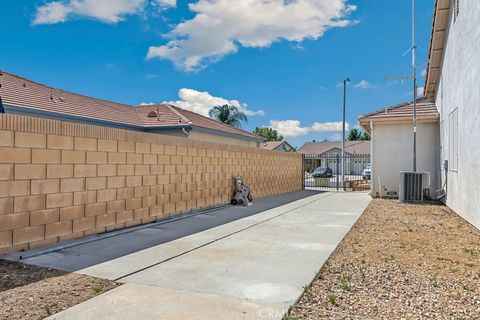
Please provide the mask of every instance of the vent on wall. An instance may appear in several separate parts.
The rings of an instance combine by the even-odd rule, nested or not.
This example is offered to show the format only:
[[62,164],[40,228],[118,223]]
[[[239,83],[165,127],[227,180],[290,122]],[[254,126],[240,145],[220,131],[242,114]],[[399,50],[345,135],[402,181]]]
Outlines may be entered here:
[[399,197],[400,201],[405,202],[422,202],[426,201],[430,199],[430,173],[426,172],[405,172],[401,171],[400,174],[400,189]]

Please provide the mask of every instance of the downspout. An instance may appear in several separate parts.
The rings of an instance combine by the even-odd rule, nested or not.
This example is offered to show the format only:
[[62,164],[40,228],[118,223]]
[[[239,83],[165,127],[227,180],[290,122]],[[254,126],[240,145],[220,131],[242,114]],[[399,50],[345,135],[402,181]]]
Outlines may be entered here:
[[375,191],[374,185],[376,180],[374,179],[375,175],[375,167],[373,162],[374,152],[374,126],[373,121],[370,121],[369,124],[371,130],[370,137],[370,157],[371,175],[370,179],[371,185],[371,193],[372,199],[374,196],[374,189]]
[[187,139],[190,135],[190,131],[189,131],[184,128],[182,128],[182,132],[187,136]]

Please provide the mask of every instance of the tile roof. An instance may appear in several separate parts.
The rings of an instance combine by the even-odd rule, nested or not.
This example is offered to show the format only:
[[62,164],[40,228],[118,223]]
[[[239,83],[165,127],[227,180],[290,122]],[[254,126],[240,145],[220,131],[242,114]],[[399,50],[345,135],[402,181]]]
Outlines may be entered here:
[[[411,120],[413,116],[413,103],[411,102],[401,104],[390,107],[386,107],[380,110],[360,116],[359,119],[360,123],[368,121],[385,120]],[[426,119],[430,119],[432,120],[439,119],[439,113],[435,104],[425,98],[417,99],[417,119],[421,120]]]
[[[302,147],[297,150],[297,153],[306,154],[322,154],[331,150],[335,148],[340,149],[342,148],[342,141],[336,142],[306,142]],[[345,152],[352,154],[370,154],[370,141],[345,141]]]
[[[133,106],[90,97],[50,87],[4,71],[0,71],[0,94],[1,102],[4,106],[20,108],[22,110],[28,110],[52,113],[58,115],[79,118],[87,122],[97,120],[115,123],[121,125],[133,126],[143,130],[158,128],[181,127],[196,127],[219,131],[261,141],[263,138],[243,130],[235,128],[220,122],[168,104],[163,104],[144,106]],[[158,117],[148,117],[149,112],[159,110]]]
[[263,148],[269,150],[273,150],[275,149],[283,143],[285,141],[267,141],[263,146]]

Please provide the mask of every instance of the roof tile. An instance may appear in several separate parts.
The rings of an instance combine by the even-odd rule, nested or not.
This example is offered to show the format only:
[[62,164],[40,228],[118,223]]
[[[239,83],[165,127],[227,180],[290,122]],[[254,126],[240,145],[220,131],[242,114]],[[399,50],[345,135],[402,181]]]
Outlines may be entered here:
[[[132,125],[145,128],[159,128],[185,126],[201,127],[255,139],[262,140],[262,138],[248,132],[180,108],[167,104],[134,107],[130,105],[107,101],[78,94],[50,87],[0,70],[0,96],[4,105],[26,109],[30,109],[95,120],[109,121],[121,124]],[[158,117],[148,117],[149,112],[158,110]]]

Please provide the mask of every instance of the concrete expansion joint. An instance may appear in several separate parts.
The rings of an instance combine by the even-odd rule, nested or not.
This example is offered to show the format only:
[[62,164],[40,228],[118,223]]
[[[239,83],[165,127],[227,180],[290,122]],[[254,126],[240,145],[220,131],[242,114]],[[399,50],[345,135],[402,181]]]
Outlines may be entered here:
[[328,193],[320,197],[315,197],[315,199],[309,201],[282,212],[272,217],[262,220],[258,222],[225,235],[183,252],[142,268],[124,275],[113,280],[114,281],[119,281],[130,276],[140,273],[146,270],[157,266],[164,263],[185,255],[192,252],[197,250],[208,246],[212,244],[230,237],[257,226],[287,214],[298,209],[306,206],[312,203],[320,200],[334,195],[334,193]]

